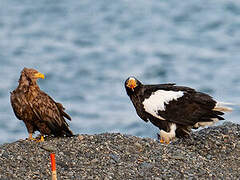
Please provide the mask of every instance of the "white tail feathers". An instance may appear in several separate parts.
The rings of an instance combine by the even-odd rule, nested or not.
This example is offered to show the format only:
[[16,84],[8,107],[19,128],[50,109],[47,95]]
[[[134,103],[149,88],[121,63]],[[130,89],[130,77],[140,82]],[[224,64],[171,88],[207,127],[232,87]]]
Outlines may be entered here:
[[217,102],[213,110],[217,111],[226,112],[231,112],[233,109],[231,107],[227,107],[227,105],[232,105],[233,106],[238,104],[223,102]]

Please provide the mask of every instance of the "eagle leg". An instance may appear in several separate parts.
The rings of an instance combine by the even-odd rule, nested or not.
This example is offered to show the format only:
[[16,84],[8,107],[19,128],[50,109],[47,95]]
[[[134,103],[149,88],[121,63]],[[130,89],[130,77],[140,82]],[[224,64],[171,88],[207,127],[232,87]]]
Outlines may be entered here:
[[32,133],[29,133],[29,137],[26,139],[32,141],[36,141],[36,139],[32,137]]
[[32,133],[29,133],[29,136],[27,140],[39,142],[44,142],[44,136],[42,135],[41,134],[40,139],[37,139],[32,137]]
[[175,132],[177,127],[176,124],[172,123],[169,128],[170,129],[169,132],[167,132],[161,129],[160,132],[159,137],[161,138],[160,141],[161,143],[165,142],[163,143],[169,144],[171,140],[175,138],[176,134]]

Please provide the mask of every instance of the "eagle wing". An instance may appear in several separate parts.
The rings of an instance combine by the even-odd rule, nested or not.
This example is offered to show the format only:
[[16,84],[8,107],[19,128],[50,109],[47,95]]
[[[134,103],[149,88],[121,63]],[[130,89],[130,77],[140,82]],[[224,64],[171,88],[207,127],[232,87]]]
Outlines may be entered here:
[[176,100],[169,102],[169,104],[166,104],[166,111],[164,112],[158,112],[159,114],[163,114],[163,117],[170,121],[183,125],[193,125],[197,123],[198,122],[211,122],[213,118],[224,119],[218,115],[220,115],[224,114],[222,112],[214,111],[213,109],[216,103],[211,97],[207,95],[202,93],[198,93],[192,94],[185,93],[184,96]]
[[21,105],[18,98],[16,96],[14,90],[12,93],[11,91],[10,99],[11,105],[13,110],[16,117],[20,120],[23,118],[21,117],[22,115]]
[[156,116],[161,121],[165,120],[173,122],[182,125],[186,126],[193,125],[198,122],[207,122],[212,121],[212,118],[224,119],[218,115],[224,114],[221,112],[212,110],[216,106],[216,101],[212,99],[212,97],[204,93],[197,92],[193,89],[187,87],[181,86],[167,85],[159,85],[154,87],[154,91],[150,90],[153,93],[149,96],[145,102],[143,101],[144,106],[146,112],[152,115],[156,120]]
[[62,130],[68,130],[68,125],[65,120],[63,116],[64,116],[69,119],[71,119],[71,117],[64,112],[64,108],[63,107],[60,103],[56,103],[52,98],[42,91],[40,91],[35,99],[30,103],[29,103],[33,111],[36,116],[37,117],[44,122],[48,123],[47,124],[53,132],[58,132]]
[[66,118],[71,121],[71,117],[65,112],[64,111],[65,109],[61,103],[56,102],[56,104],[60,112],[60,114]]
[[19,120],[30,120],[31,118],[31,109],[28,103],[24,94],[23,93],[16,90],[15,89],[12,93],[11,91],[10,99],[11,105],[15,115]]

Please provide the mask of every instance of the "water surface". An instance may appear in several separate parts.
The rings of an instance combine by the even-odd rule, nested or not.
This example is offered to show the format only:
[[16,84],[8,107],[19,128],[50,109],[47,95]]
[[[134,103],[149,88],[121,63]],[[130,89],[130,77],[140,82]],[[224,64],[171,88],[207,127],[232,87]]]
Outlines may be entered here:
[[[176,0],[161,1],[157,0],[148,1],[144,0],[133,1],[127,0],[118,1],[106,0],[99,1],[87,0],[82,1],[72,0],[46,0],[38,1],[24,0],[18,1],[0,0],[0,116],[0,143],[15,141],[20,138],[25,138],[28,134],[23,122],[17,120],[12,111],[9,99],[9,92],[16,88],[20,72],[25,67],[33,67],[45,74],[46,79],[38,81],[41,88],[56,100],[63,104],[73,119],[69,127],[76,133],[85,133],[90,134],[106,132],[118,132],[145,137],[155,137],[158,130],[149,123],[145,123],[137,116],[133,107],[125,92],[124,81],[128,76],[133,75],[144,83],[158,83],[175,82],[180,85],[193,87],[200,91],[207,92],[220,101],[240,102],[240,58],[239,54],[240,40],[240,3],[236,1],[209,0],[188,0],[180,2]],[[239,123],[240,110],[237,108],[232,114],[224,116],[227,120]]]

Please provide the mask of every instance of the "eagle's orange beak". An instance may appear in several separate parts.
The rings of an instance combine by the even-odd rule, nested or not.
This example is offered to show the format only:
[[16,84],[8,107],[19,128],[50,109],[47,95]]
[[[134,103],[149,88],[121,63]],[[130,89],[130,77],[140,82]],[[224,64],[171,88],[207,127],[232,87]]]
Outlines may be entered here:
[[133,79],[129,79],[127,85],[127,87],[131,88],[133,91],[136,86],[136,80]]
[[44,79],[44,77],[45,79],[44,74],[40,73],[36,73],[35,76],[36,78],[40,78]]

